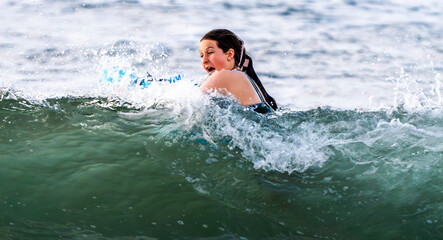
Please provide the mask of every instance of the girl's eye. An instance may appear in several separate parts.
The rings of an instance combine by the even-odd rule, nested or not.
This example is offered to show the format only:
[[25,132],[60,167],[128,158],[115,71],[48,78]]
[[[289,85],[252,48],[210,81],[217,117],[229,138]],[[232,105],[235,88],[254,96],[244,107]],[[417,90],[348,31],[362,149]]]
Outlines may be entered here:
[[[214,52],[207,52],[206,55],[209,55],[213,53]],[[204,54],[200,54],[200,58],[203,58]]]

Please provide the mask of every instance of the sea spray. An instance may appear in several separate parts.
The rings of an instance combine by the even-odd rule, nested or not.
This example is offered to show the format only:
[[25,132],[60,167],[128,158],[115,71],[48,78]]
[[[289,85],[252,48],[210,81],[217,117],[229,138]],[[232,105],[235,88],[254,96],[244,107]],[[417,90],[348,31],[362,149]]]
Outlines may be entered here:
[[433,71],[433,77],[427,81],[419,79],[414,72],[408,73],[401,67],[397,77],[389,79],[395,83],[394,90],[394,96],[393,103],[394,109],[400,106],[405,109],[412,112],[420,112],[441,109],[443,105],[442,95],[441,76],[440,72]]

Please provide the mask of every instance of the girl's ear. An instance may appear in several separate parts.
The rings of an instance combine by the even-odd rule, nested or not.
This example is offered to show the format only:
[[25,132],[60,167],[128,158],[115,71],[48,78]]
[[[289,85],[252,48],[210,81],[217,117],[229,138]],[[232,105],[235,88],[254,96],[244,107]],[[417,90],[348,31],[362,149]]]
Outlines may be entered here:
[[235,52],[232,48],[230,49],[226,52],[227,58],[229,61],[234,59],[235,55]]

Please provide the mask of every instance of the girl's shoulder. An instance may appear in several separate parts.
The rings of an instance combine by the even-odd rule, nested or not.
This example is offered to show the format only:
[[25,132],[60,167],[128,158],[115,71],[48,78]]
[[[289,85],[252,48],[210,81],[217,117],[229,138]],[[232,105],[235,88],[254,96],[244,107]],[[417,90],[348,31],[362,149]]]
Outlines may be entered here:
[[202,91],[207,92],[215,91],[227,95],[231,94],[240,101],[241,104],[245,106],[256,104],[261,102],[260,97],[252,84],[247,76],[244,72],[239,71],[221,70],[223,71],[214,72],[201,86]]
[[204,83],[206,85],[209,87],[214,88],[225,88],[229,89],[230,86],[235,85],[247,79],[244,73],[240,71],[222,70],[221,71],[217,71],[211,74]]
[[213,73],[210,77],[210,78],[226,80],[231,80],[234,78],[244,78],[245,76],[245,74],[244,73],[240,71],[226,70],[220,70],[222,71],[217,71]]

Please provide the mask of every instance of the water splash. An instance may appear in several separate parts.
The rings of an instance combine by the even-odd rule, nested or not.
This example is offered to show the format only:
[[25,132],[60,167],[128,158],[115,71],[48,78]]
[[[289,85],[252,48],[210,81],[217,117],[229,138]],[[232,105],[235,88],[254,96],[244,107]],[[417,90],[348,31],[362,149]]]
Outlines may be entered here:
[[[419,112],[436,110],[441,112],[443,104],[442,92],[443,90],[441,82],[441,74],[433,69],[433,78],[429,80],[421,80],[412,72],[406,72],[404,68],[400,68],[399,77],[389,79],[395,83],[394,90],[394,109],[401,107],[411,112]],[[434,65],[432,61],[430,65]]]

